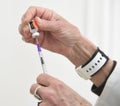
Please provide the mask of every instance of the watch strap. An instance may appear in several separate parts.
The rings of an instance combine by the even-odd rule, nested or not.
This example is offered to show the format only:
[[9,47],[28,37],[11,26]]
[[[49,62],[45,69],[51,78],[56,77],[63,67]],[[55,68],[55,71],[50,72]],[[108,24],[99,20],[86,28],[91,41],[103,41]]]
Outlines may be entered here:
[[108,57],[98,48],[91,58],[83,65],[80,66],[76,68],[76,71],[78,74],[79,75],[85,79],[89,79],[95,74],[107,63],[108,59]]

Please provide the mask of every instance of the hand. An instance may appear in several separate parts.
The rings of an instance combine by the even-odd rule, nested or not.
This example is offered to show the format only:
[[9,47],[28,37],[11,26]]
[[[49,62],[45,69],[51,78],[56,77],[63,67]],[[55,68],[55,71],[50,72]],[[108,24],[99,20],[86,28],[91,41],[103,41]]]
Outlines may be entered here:
[[28,23],[33,19],[35,19],[38,24],[39,28],[40,35],[39,40],[40,43],[42,47],[48,50],[62,54],[68,57],[69,54],[70,56],[73,46],[74,48],[75,43],[79,41],[80,37],[80,33],[78,29],[78,28],[71,24],[62,17],[53,11],[49,9],[40,7],[30,7],[25,13],[22,18],[22,21],[19,27],[19,31],[23,37],[23,40],[30,43],[35,43],[35,41],[32,37],[28,27]]
[[32,20],[34,19],[37,23],[39,27],[40,37],[38,38],[40,43],[41,47],[46,49],[63,55],[69,59],[76,67],[80,66],[80,65],[85,63],[88,58],[93,54],[96,49],[96,46],[91,42],[87,39],[82,36],[78,28],[70,23],[62,17],[53,11],[49,9],[41,7],[33,7],[35,6],[28,8],[28,10],[23,15],[21,24],[19,26],[19,31],[22,36],[24,41],[35,44],[35,39],[32,38],[32,35],[29,30],[28,23]]
[[39,85],[40,87],[37,92],[37,94],[41,96],[42,100],[42,104],[41,102],[39,106],[91,106],[91,104],[89,102],[79,95],[72,89],[65,84],[61,81],[49,75],[45,74],[42,74],[38,76],[37,79],[37,83],[32,85],[30,89],[30,91],[33,95],[35,90]]

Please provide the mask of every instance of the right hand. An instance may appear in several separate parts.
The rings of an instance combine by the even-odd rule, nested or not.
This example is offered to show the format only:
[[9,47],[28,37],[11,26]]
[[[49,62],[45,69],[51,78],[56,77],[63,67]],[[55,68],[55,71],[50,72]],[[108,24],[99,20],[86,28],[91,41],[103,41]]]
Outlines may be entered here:
[[70,55],[72,51],[72,49],[76,43],[80,40],[80,36],[81,36],[80,32],[77,27],[76,27],[70,23],[62,17],[53,11],[49,9],[41,7],[37,7],[33,6],[31,7],[29,7],[27,11],[26,11],[22,17],[22,20],[20,25],[19,26],[19,31],[22,36],[24,41],[35,44],[35,40],[33,39],[28,27],[28,23],[33,19],[35,19],[38,24],[39,28],[40,35],[39,40],[39,42],[42,48],[58,53],[66,56],[66,57]]

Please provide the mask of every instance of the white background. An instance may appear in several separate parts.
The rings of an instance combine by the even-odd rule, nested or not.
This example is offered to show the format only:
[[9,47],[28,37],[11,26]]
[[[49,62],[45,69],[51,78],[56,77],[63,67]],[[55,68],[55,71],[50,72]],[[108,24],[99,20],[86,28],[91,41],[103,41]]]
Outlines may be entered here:
[[[52,9],[57,12],[72,23],[78,27],[83,34],[97,45],[102,49],[112,58],[118,60],[120,59],[120,46],[119,48],[120,42],[119,43],[120,35],[120,0],[25,0],[5,0],[0,3],[0,61],[0,106],[36,106],[37,101],[34,98],[29,92],[30,87],[35,81],[37,76],[42,72],[36,48],[37,47],[31,44],[28,44],[22,41],[21,36],[18,31],[18,27],[21,21],[22,16],[29,6],[34,5],[45,7]],[[48,51],[47,50],[43,50],[45,60],[49,74],[63,81],[67,84],[77,92],[88,100],[94,105],[97,98],[97,96],[90,91],[92,83],[89,81],[85,81],[78,76],[74,70],[74,66],[69,60],[62,56]]]

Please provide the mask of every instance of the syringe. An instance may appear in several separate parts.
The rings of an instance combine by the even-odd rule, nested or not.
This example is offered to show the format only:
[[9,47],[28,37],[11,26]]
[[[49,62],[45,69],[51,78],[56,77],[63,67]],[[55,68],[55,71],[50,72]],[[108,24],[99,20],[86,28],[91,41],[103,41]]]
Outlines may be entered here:
[[40,45],[39,41],[38,40],[39,35],[40,37],[40,33],[38,31],[38,27],[37,23],[33,20],[29,22],[29,27],[30,31],[32,34],[32,36],[36,41],[37,48],[40,60],[43,72],[43,73],[47,73],[46,66],[44,60],[44,59]]

